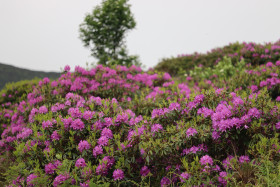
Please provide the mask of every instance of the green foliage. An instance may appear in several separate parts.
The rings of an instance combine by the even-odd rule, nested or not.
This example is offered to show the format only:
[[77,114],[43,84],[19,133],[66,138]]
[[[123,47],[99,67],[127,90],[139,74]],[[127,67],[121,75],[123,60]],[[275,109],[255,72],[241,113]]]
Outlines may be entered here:
[[[40,79],[35,79],[31,80],[27,80],[19,81],[15,83],[7,83],[4,88],[0,91],[0,100],[0,104],[6,103],[9,102],[14,103],[18,102],[27,98],[27,94],[31,91],[32,91],[32,87],[37,84],[38,84],[39,80]],[[3,97],[3,93],[6,96],[4,97]]]
[[251,64],[254,66],[258,66],[264,64],[268,62],[274,62],[280,59],[280,50],[279,45],[280,41],[278,41],[274,43],[259,44],[253,43],[238,43],[238,42],[219,48],[214,49],[206,53],[198,53],[196,52],[192,54],[180,55],[177,57],[166,58],[161,60],[156,66],[155,69],[159,71],[166,72],[173,76],[181,76],[186,73],[188,74],[194,68],[198,66],[202,66],[206,68],[208,67],[212,68],[216,64],[223,59],[224,55],[230,57],[233,65],[235,66],[242,58],[246,64]]
[[236,74],[240,74],[243,69],[244,69],[245,65],[245,61],[243,59],[240,63],[239,61],[235,66],[232,64],[232,62],[231,58],[227,57],[224,57],[223,60],[218,62],[218,64],[211,68],[212,67],[203,67],[195,66],[195,68],[194,69],[190,71],[190,76],[196,80],[203,79],[209,79],[213,76],[217,76],[220,78],[224,79],[228,79],[235,75]]
[[124,39],[127,32],[135,27],[136,23],[130,10],[130,5],[126,3],[129,0],[103,0],[102,5],[94,8],[92,14],[87,14],[83,22],[80,26],[80,37],[83,42],[85,46],[91,48],[92,56],[97,58],[99,64],[108,65],[114,64],[125,65],[138,64],[138,59],[134,56],[128,56],[125,45]]
[[[204,67],[212,67],[221,59],[225,56],[238,52],[242,49],[244,45],[237,42],[237,43],[232,44],[219,48],[214,49],[209,52],[205,54],[196,53],[189,55],[181,55],[177,57],[166,58],[161,60],[156,66],[155,69],[159,71],[168,72],[170,75],[175,76],[180,76],[184,74],[185,73],[189,73],[189,71],[193,69],[196,66],[202,65]],[[232,60],[234,63],[240,60],[238,57],[232,57]]]

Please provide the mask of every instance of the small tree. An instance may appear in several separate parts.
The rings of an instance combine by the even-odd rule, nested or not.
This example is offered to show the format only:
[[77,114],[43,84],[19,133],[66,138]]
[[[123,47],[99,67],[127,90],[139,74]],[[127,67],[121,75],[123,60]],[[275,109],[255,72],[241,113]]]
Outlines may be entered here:
[[128,56],[124,40],[125,34],[136,26],[136,23],[130,10],[130,5],[126,4],[128,0],[103,0],[101,5],[94,8],[92,14],[87,14],[83,22],[80,26],[80,37],[83,42],[85,47],[89,47],[91,50],[91,55],[99,60],[98,63],[106,65],[111,64],[116,64],[129,65],[134,63],[137,61],[137,57],[133,56]]

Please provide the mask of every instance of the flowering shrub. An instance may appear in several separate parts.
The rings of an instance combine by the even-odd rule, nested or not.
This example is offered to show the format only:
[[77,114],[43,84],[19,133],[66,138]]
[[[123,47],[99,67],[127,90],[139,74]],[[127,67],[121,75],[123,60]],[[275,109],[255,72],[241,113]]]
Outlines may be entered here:
[[[189,74],[191,70],[197,71],[201,68],[207,69],[208,67],[212,68],[220,62],[224,62],[224,56],[231,58],[232,65],[236,66],[243,59],[247,63],[251,63],[254,67],[269,62],[275,62],[280,59],[280,40],[276,41],[278,42],[273,43],[257,44],[252,42],[248,43],[244,42],[242,43],[233,43],[223,47],[219,48],[213,49],[204,54],[197,53],[191,54],[182,54],[177,57],[167,58],[158,63],[155,69],[159,71],[167,72],[173,76],[184,75],[185,73]],[[206,75],[209,73],[201,72]],[[229,64],[227,64],[227,67],[230,67]],[[225,63],[222,65],[226,67]]]
[[210,79],[214,77],[218,77],[224,79],[228,79],[234,75],[237,74],[241,73],[244,68],[245,64],[245,62],[243,59],[235,65],[232,64],[231,60],[232,59],[228,57],[224,57],[222,61],[219,61],[212,69],[211,67],[195,66],[193,70],[190,70],[190,76],[196,80],[203,79]]
[[[258,66],[245,66],[240,74],[231,74],[226,81],[218,76],[206,80],[188,79],[183,82],[173,79],[169,74],[150,71],[146,72],[135,66],[128,67],[118,66],[113,69],[99,65],[89,71],[77,66],[74,72],[70,72],[70,67],[65,67],[65,71],[58,80],[51,81],[46,78],[36,83],[18,98],[13,98],[17,89],[22,90],[21,84],[16,88],[5,90],[1,98],[0,121],[1,135],[0,146],[1,170],[0,179],[5,186],[55,186],[66,185],[86,186],[103,185],[152,186],[211,185],[218,186],[250,184],[279,184],[280,151],[279,138],[280,123],[279,102],[279,60]],[[268,164],[272,170],[270,175],[264,172]],[[6,100],[6,93],[10,93],[13,96]]]

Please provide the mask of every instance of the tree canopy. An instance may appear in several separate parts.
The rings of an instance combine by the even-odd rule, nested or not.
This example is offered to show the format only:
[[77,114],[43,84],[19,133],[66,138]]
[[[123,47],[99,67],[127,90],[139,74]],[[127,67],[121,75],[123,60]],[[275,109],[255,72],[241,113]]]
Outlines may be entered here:
[[127,65],[137,60],[137,56],[128,56],[125,43],[125,36],[128,31],[133,29],[136,25],[132,12],[130,10],[130,6],[127,2],[129,0],[103,0],[101,6],[96,6],[93,10],[91,14],[87,14],[83,22],[80,26],[80,37],[83,42],[85,47],[91,48],[91,55],[98,59],[98,63],[101,64],[106,65],[114,63],[118,64]]

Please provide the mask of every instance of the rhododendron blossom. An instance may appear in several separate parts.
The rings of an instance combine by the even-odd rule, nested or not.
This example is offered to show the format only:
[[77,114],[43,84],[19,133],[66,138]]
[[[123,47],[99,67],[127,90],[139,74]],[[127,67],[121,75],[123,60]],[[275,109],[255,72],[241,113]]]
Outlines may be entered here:
[[121,169],[117,169],[113,172],[113,176],[114,180],[122,180],[124,177],[124,173]]
[[75,130],[83,130],[85,127],[85,125],[81,119],[77,119],[73,121],[70,126],[72,128]]
[[197,130],[193,128],[188,128],[186,132],[187,137],[194,136],[196,133],[197,135]]
[[81,168],[86,167],[87,166],[84,159],[83,158],[79,158],[76,162],[75,165],[76,167]]
[[27,184],[28,187],[32,187],[36,185],[33,183],[33,181],[34,179],[38,177],[38,176],[34,174],[30,174],[27,178],[26,180]]
[[93,156],[96,157],[101,154],[103,154],[103,149],[101,145],[96,146],[93,150]]
[[70,176],[67,172],[67,174],[59,174],[54,180],[53,185],[54,187],[58,187],[59,185],[63,184],[63,182],[70,178]]
[[140,171],[141,176],[145,177],[146,176],[150,173],[150,171],[148,167],[147,166],[143,166]]
[[79,144],[78,143],[78,148],[80,152],[84,152],[82,151],[86,150],[90,149],[91,145],[85,140],[81,140]]
[[164,129],[163,128],[160,124],[154,124],[151,128],[151,132],[157,132]]
[[203,165],[208,165],[206,164],[213,165],[213,161],[211,157],[208,155],[206,155],[200,158],[200,163]]
[[190,177],[190,174],[186,172],[185,172],[181,174],[180,177],[181,182],[185,182],[186,179],[187,181]]

